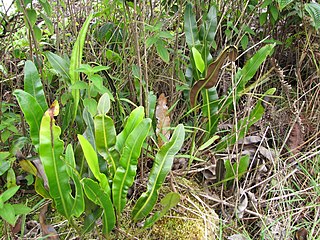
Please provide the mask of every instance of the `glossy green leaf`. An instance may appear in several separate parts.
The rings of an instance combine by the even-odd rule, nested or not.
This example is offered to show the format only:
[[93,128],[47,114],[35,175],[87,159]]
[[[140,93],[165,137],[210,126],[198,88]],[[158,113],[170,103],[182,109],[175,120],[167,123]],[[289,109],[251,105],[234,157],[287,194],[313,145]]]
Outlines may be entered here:
[[237,163],[231,164],[230,160],[227,160],[225,163],[225,171],[226,169],[225,176],[225,180],[227,180],[229,184],[233,182],[234,181],[229,181],[235,179],[240,179],[246,172],[249,166],[250,162],[250,156],[248,155],[244,155],[246,156],[242,156],[239,160],[239,164]]
[[[30,94],[36,99],[38,103],[41,107],[44,113],[46,111],[48,107],[44,93],[43,88],[43,86],[36,67],[32,61],[28,60],[25,62],[24,71],[24,91]],[[29,105],[32,106],[34,105]]]
[[199,37],[199,35],[196,20],[195,15],[193,12],[193,6],[191,3],[187,3],[185,8],[184,21],[184,28],[186,39],[186,41],[189,47],[190,48],[199,44],[200,44]]
[[169,53],[163,41],[164,40],[158,40],[155,44],[156,49],[158,54],[164,62],[169,63],[170,57],[169,58]]
[[33,31],[36,39],[39,43],[40,42],[42,38],[42,32],[40,28],[36,25],[33,26]]
[[82,182],[86,196],[93,202],[100,206],[103,210],[102,221],[103,219],[103,233],[106,235],[111,232],[115,225],[116,220],[114,211],[112,203],[110,197],[110,195],[105,192],[98,184],[91,179],[85,178],[86,179],[82,179]]
[[46,0],[41,0],[39,1],[38,1],[41,5],[45,11],[45,13],[49,16],[51,16],[52,12],[52,9],[50,3]]
[[96,225],[96,221],[101,217],[103,210],[103,209],[99,207],[94,211],[87,214],[86,215],[83,223],[83,227],[81,231],[82,236],[83,235],[91,231]]
[[289,4],[294,0],[277,0],[279,7],[280,11],[281,11]]
[[98,160],[98,157],[95,151],[92,146],[87,139],[85,139],[83,135],[78,134],[78,138],[88,165],[94,176],[99,182],[101,186],[102,189],[109,195],[110,195],[110,187],[106,175],[100,172]]
[[40,140],[39,155],[47,177],[48,178],[49,192],[51,196],[54,200],[57,210],[68,219],[75,215],[79,217],[79,212],[74,210],[74,202],[75,200],[72,196],[72,191],[70,183],[70,178],[68,174],[68,165],[62,159],[63,152],[64,148],[64,144],[60,137],[61,131],[60,127],[56,126],[54,116],[58,114],[58,105],[56,104],[46,112],[42,119],[41,123],[40,132]]
[[32,209],[28,207],[23,204],[14,204],[13,206],[12,204],[15,214],[16,215],[27,214],[31,212],[32,210]]
[[74,199],[72,209],[74,216],[79,217],[83,212],[85,207],[84,198],[82,187],[80,182],[80,178],[79,174],[76,169],[76,165],[75,161],[74,152],[71,144],[68,144],[65,155],[65,161],[67,166],[66,170],[69,176],[72,180],[74,184]]
[[[252,79],[260,67],[262,63],[266,60],[268,56],[272,54],[275,44],[268,44],[258,50],[258,52],[246,62],[243,68],[238,70],[235,76],[235,80],[234,81],[238,84],[235,90],[236,92],[236,100],[238,100],[245,92],[245,88],[248,81]],[[222,100],[223,106],[221,107],[225,108],[229,107],[232,103],[234,101],[233,96],[230,96],[227,100],[223,99]]]
[[8,201],[11,197],[13,197],[18,190],[19,190],[20,186],[15,186],[11,188],[10,188],[3,192],[0,196],[1,200],[4,202]]
[[106,94],[103,94],[100,98],[98,102],[98,106],[97,108],[98,114],[102,114],[103,115],[108,113],[110,109],[111,106],[109,94],[108,93],[104,93]]
[[136,174],[138,157],[140,156],[142,145],[146,138],[149,132],[151,125],[151,119],[143,119],[134,129],[129,135],[126,140],[121,155],[119,166],[116,171],[113,181],[112,189],[113,201],[118,214],[120,214],[124,207],[126,203],[128,190],[132,185]]
[[47,52],[46,55],[50,64],[55,71],[65,80],[70,84],[70,77],[69,72],[70,62],[51,52]]
[[202,73],[204,72],[205,68],[205,64],[203,60],[200,52],[194,47],[192,47],[192,53],[195,64],[197,69]]
[[83,135],[89,142],[93,147],[96,151],[95,137],[95,133],[94,120],[92,116],[88,111],[86,108],[84,108],[82,116],[84,121],[87,127],[84,132]]
[[98,105],[95,99],[91,98],[85,98],[83,101],[84,106],[92,116],[95,116],[97,112],[97,105]]
[[33,9],[27,8],[29,9],[26,9],[27,16],[30,22],[31,26],[35,25],[37,18],[37,14],[35,10]]
[[116,148],[117,149],[120,154],[122,150],[125,142],[127,138],[129,135],[138,124],[143,120],[144,116],[144,108],[141,106],[132,111],[128,118],[124,128],[122,132],[121,133],[117,135]]
[[185,132],[183,124],[179,124],[176,128],[172,135],[171,139],[165,144],[161,147],[155,158],[153,166],[150,173],[148,182],[147,187],[147,191],[142,194],[136,203],[133,209],[132,213],[132,217],[135,222],[145,217],[150,213],[154,206],[158,198],[158,192],[164,181],[167,175],[171,169],[174,157],[180,149],[184,141],[185,136]]
[[144,228],[148,228],[150,227],[157,221],[167,213],[170,209],[174,207],[178,204],[180,200],[180,196],[178,193],[174,192],[170,192],[162,199],[160,203],[163,207],[161,210],[162,211],[158,211],[151,217],[147,218],[144,224]]
[[2,208],[0,210],[0,216],[6,221],[13,226],[14,226],[14,225],[16,221],[16,217],[13,206],[12,205],[7,203],[8,204],[4,204]]
[[102,157],[107,161],[109,167],[109,171],[112,177],[115,174],[119,161],[120,156],[118,152],[115,148],[116,140],[116,132],[113,120],[109,117],[101,114],[96,116],[94,120],[95,130],[95,138],[97,149],[97,150]]
[[[42,117],[44,113],[43,109],[41,107],[36,100],[32,95],[22,90],[18,89],[14,91],[13,95],[16,97],[20,107],[30,128],[30,135],[32,142],[36,149],[37,151],[39,144],[39,137],[40,125]],[[32,106],[32,108],[29,107]]]
[[312,19],[313,21],[313,23],[317,31],[320,27],[320,4],[316,2],[311,2],[313,3],[309,3],[305,4],[305,9],[308,13]]
[[[79,72],[76,71],[80,66],[82,59],[83,48],[87,31],[91,20],[93,18],[93,14],[90,14],[86,20],[80,31],[76,41],[73,47],[70,62],[69,73],[70,77],[70,81],[72,85],[79,81]],[[80,99],[80,94],[79,90],[72,90],[72,95],[74,100],[73,105],[73,121],[75,118],[77,113],[79,101]]]
[[204,21],[205,31],[203,38],[207,43],[208,44],[212,46],[215,40],[215,36],[217,28],[217,15],[216,8],[215,6],[211,6],[206,16]]

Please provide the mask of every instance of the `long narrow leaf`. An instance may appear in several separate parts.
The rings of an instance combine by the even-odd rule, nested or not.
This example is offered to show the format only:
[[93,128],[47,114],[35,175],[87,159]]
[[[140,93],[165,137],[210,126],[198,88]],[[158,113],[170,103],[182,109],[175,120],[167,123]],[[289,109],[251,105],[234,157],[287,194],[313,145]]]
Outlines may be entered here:
[[80,182],[80,178],[79,174],[76,169],[76,165],[74,156],[74,152],[71,144],[69,144],[66,149],[65,160],[65,161],[67,165],[67,172],[70,178],[73,180],[75,188],[75,194],[74,194],[72,211],[74,214],[74,216],[79,217],[82,213],[83,212],[85,207],[84,202],[84,197],[82,187]]
[[101,173],[99,168],[98,157],[95,151],[92,146],[87,139],[85,139],[83,135],[78,134],[78,138],[84,154],[89,167],[92,172],[94,176],[99,182],[103,190],[110,195],[110,188],[107,177],[102,173]]
[[47,54],[46,55],[50,64],[57,73],[60,74],[63,79],[67,81],[68,84],[70,84],[70,76],[69,72],[70,62],[51,52],[47,52]]
[[110,197],[110,195],[106,193],[105,192],[96,182],[91,179],[85,178],[86,179],[82,179],[82,182],[86,196],[93,202],[100,206],[104,211],[102,216],[103,222],[103,233],[106,235],[111,232],[112,229],[114,228],[116,219],[115,220],[115,215],[112,203]]
[[[90,14],[86,20],[80,31],[76,41],[73,47],[72,53],[70,61],[70,65],[69,72],[71,85],[75,84],[79,79],[79,74],[80,74],[77,70],[80,66],[82,59],[83,48],[87,31],[91,20],[93,18],[93,14]],[[75,118],[77,113],[79,101],[80,99],[80,93],[78,89],[74,89],[73,91],[72,89],[72,95],[74,100],[73,113],[73,121]]]
[[44,93],[42,83],[38,72],[36,67],[32,61],[28,60],[25,62],[24,73],[24,90],[35,98],[41,107],[43,111],[46,111],[48,107]]
[[117,137],[116,145],[116,149],[121,153],[122,150],[125,142],[127,138],[129,135],[138,124],[143,120],[144,116],[144,108],[141,106],[132,111],[127,120],[127,122],[123,130]]
[[42,117],[44,113],[43,109],[41,107],[35,98],[30,94],[22,90],[18,89],[13,92],[15,97],[16,97],[20,107],[30,128],[30,135],[32,142],[35,147],[37,152],[39,145],[39,137],[40,125]]
[[125,206],[128,189],[132,186],[136,174],[137,166],[137,161],[139,156],[140,156],[142,145],[146,138],[151,126],[151,119],[143,119],[134,129],[130,134],[127,139],[124,146],[120,159],[119,166],[116,171],[113,181],[112,189],[113,201],[118,214],[122,211]]
[[186,37],[186,41],[190,49],[200,43],[199,38],[199,34],[196,22],[195,14],[193,12],[193,7],[191,3],[187,3],[186,5],[184,17],[184,29]]
[[111,174],[112,177],[116,171],[119,161],[120,156],[117,150],[115,149],[114,149],[116,142],[116,132],[113,121],[110,117],[103,115],[99,115],[94,118],[95,129],[95,138],[97,149],[97,150],[101,156],[103,156],[105,160],[107,160],[109,166],[109,170]]
[[74,214],[73,209],[73,199],[71,194],[72,190],[69,181],[69,176],[67,170],[67,165],[61,158],[64,148],[64,144],[60,137],[61,131],[60,127],[56,126],[54,116],[56,116],[58,111],[58,106],[55,102],[52,107],[48,109],[42,119],[40,129],[40,138],[39,153],[41,161],[48,179],[48,183],[50,191],[49,192],[52,198],[54,199],[57,210],[69,220]]
[[154,164],[151,170],[147,187],[147,191],[142,194],[135,205],[132,212],[132,217],[135,222],[145,217],[150,213],[154,206],[158,198],[158,191],[162,185],[167,175],[171,169],[173,161],[175,155],[180,149],[184,141],[185,133],[184,126],[180,123],[176,128],[169,142],[162,146],[155,158]]

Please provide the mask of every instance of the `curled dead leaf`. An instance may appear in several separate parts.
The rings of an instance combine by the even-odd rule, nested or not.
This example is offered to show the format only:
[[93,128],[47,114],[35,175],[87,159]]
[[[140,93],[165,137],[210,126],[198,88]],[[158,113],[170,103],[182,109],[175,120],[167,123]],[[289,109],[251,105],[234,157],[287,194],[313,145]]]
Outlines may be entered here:
[[217,82],[219,74],[219,70],[221,69],[223,63],[228,56],[231,61],[235,61],[237,56],[237,48],[234,46],[228,46],[222,51],[215,61],[211,63],[208,67],[207,72],[205,79],[197,81],[193,86],[191,89],[190,94],[190,103],[192,108],[194,107],[200,91],[204,88],[208,89],[214,86]]
[[163,92],[159,97],[157,101],[156,112],[157,125],[156,132],[158,139],[158,144],[160,148],[164,143],[163,137],[167,140],[169,140],[170,136],[170,130],[169,132],[170,122],[170,118],[168,112],[167,99],[164,94]]

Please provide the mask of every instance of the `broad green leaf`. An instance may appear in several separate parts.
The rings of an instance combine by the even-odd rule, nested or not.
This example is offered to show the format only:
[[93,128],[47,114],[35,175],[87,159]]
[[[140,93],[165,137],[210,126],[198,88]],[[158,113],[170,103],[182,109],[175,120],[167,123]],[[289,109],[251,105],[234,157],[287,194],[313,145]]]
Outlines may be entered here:
[[122,132],[121,133],[117,135],[116,148],[117,149],[119,153],[121,153],[125,142],[127,138],[129,135],[138,124],[143,120],[144,116],[144,108],[141,106],[132,111],[128,118],[124,128]]
[[31,26],[35,25],[37,18],[37,14],[35,10],[33,9],[28,8],[27,10],[26,8],[27,18],[29,19]]
[[42,117],[44,113],[43,109],[41,107],[33,96],[22,90],[18,89],[13,92],[15,97],[16,97],[20,107],[30,128],[30,135],[32,142],[36,149],[36,151],[38,150],[39,142],[39,137],[40,125]]
[[305,9],[308,13],[312,19],[315,27],[317,31],[320,27],[320,4],[316,2],[311,2],[313,3],[309,3],[305,4]]
[[158,192],[164,181],[167,175],[171,169],[174,157],[180,149],[184,141],[185,136],[185,132],[184,127],[181,123],[176,128],[170,140],[165,144],[161,147],[155,158],[153,166],[150,173],[148,182],[147,187],[147,191],[142,194],[136,203],[133,209],[132,213],[132,217],[135,222],[145,217],[150,213],[154,206],[158,198]]
[[95,99],[91,98],[85,98],[83,101],[84,107],[87,108],[87,109],[92,116],[95,116],[97,112],[97,103]]
[[144,228],[146,228],[150,227],[157,221],[162,217],[172,208],[178,204],[180,200],[180,196],[178,193],[174,192],[170,192],[162,199],[160,203],[163,207],[161,210],[161,211],[156,212],[152,217],[147,218],[144,224]]
[[69,72],[70,62],[51,52],[47,52],[46,55],[50,64],[55,71],[69,84],[70,84],[70,77]]
[[15,204],[13,205],[12,205],[14,209],[15,215],[27,214],[31,212],[32,210],[32,209],[22,204]]
[[[28,60],[25,62],[24,71],[24,91],[30,94],[36,99],[38,103],[41,107],[44,112],[46,111],[48,107],[44,93],[42,83],[40,78],[36,67],[32,61]],[[34,105],[29,105],[32,106]]]
[[95,130],[95,138],[97,150],[102,157],[108,162],[109,170],[112,177],[115,174],[119,161],[120,156],[117,150],[114,148],[116,143],[116,132],[113,120],[109,117],[101,114],[96,116],[94,120]]
[[101,217],[103,210],[103,209],[99,207],[94,211],[86,214],[83,224],[83,229],[82,227],[81,234],[83,235],[91,231],[96,225],[96,221]]
[[70,87],[71,90],[84,90],[88,88],[88,83],[84,82],[79,80],[80,81],[78,81],[72,85]]
[[12,187],[16,186],[16,176],[14,171],[13,168],[9,168],[7,172],[6,179],[6,185],[8,188],[12,188]]
[[202,73],[204,72],[205,68],[205,64],[203,60],[200,52],[194,47],[192,47],[192,52],[193,58],[195,62],[196,68]]
[[98,160],[98,157],[95,151],[90,143],[82,135],[78,134],[78,138],[88,165],[94,176],[99,182],[101,186],[102,189],[109,195],[110,195],[110,187],[106,175],[100,172]]
[[3,202],[5,202],[11,198],[11,197],[15,195],[15,193],[19,190],[20,186],[15,186],[13,187],[8,189],[1,194],[0,197],[1,198]]
[[240,179],[246,172],[249,166],[250,162],[250,156],[248,155],[244,155],[246,156],[242,156],[239,161],[239,165],[238,163],[231,164],[230,160],[227,160],[225,163],[225,171],[226,169],[225,176],[225,180],[227,180],[228,185],[234,181],[231,181],[235,179]]
[[4,204],[2,208],[0,210],[0,216],[6,221],[13,226],[14,226],[16,221],[16,217],[13,206],[12,205],[7,203],[8,204]]
[[79,174],[76,169],[76,165],[74,156],[74,152],[71,144],[68,144],[65,155],[65,161],[67,166],[66,170],[69,176],[72,180],[74,184],[75,188],[74,198],[72,210],[74,216],[79,217],[82,213],[83,212],[85,207],[84,198],[82,187],[80,182],[80,178]]
[[95,137],[94,132],[95,134],[94,120],[92,116],[88,111],[87,108],[85,108],[82,115],[84,121],[87,127],[84,132],[83,135],[89,142],[93,147],[96,151]]
[[104,115],[108,113],[110,109],[111,105],[110,102],[110,98],[108,93],[104,93],[106,94],[103,94],[100,98],[98,102],[98,106],[97,108],[98,114],[100,114]]
[[186,5],[184,17],[184,29],[186,37],[186,41],[189,47],[190,48],[199,44],[200,44],[199,38],[199,34],[196,21],[195,15],[193,12],[193,6],[191,3],[187,3]]
[[64,148],[64,144],[60,137],[61,131],[60,127],[56,126],[54,116],[58,115],[58,105],[56,100],[44,115],[41,122],[40,133],[40,138],[39,155],[47,177],[48,178],[49,192],[51,196],[54,200],[57,210],[68,219],[75,215],[79,216],[78,212],[73,212],[74,208],[74,199],[72,196],[72,190],[70,184],[70,179],[67,171],[68,165],[62,159],[63,152]]
[[50,3],[46,0],[42,0],[38,1],[41,5],[45,11],[46,14],[50,17],[52,13],[52,9]]
[[112,192],[113,198],[113,202],[119,216],[124,207],[125,207],[128,189],[132,186],[136,174],[137,166],[137,162],[141,152],[142,145],[146,138],[149,132],[151,125],[151,119],[143,119],[133,130],[129,135],[126,140],[122,151],[121,156],[117,170],[113,179]]
[[163,41],[164,40],[158,40],[155,44],[156,49],[158,54],[164,62],[169,63],[170,57],[169,58],[169,53]]
[[103,219],[103,234],[107,235],[114,228],[116,221],[115,215],[112,203],[110,197],[110,195],[105,192],[96,182],[91,179],[85,178],[86,179],[82,179],[82,182],[84,190],[86,195],[91,201],[100,206],[103,210],[102,221]]
[[211,6],[205,18],[204,24],[205,26],[205,31],[203,39],[211,46],[213,45],[215,37],[217,26],[217,15],[216,8],[215,6]]
[[40,42],[42,38],[42,32],[40,28],[36,25],[33,26],[33,31],[36,39],[39,43]]
[[[86,20],[80,31],[76,41],[73,47],[70,62],[69,73],[70,77],[70,81],[72,85],[78,81],[79,81],[79,72],[76,71],[80,66],[82,59],[83,48],[87,31],[91,20],[93,18],[93,14],[90,14]],[[79,90],[72,90],[72,95],[74,100],[73,104],[73,121],[74,121],[78,110],[78,106],[80,98],[80,94]]]
[[289,4],[294,0],[277,0],[279,7],[280,11],[281,11]]

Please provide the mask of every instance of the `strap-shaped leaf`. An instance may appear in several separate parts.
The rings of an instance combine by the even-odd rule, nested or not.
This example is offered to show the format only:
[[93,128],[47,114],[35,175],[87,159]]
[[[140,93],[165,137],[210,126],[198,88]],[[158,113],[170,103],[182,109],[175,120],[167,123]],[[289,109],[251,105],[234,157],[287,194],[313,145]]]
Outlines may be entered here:
[[[263,62],[264,62],[269,55],[271,55],[273,49],[275,45],[276,44],[268,44],[260,49],[255,53],[253,57],[252,57],[247,61],[242,69],[239,69],[235,75],[235,79],[234,80],[236,84],[237,82],[237,86],[235,90],[236,91],[236,95],[237,101],[244,93],[245,87],[249,80],[251,80],[258,70]],[[223,103],[223,108],[227,108],[234,100],[234,96],[232,94],[227,100],[223,99],[222,100],[221,102]]]
[[20,107],[30,128],[30,135],[32,142],[36,149],[37,150],[38,150],[39,142],[39,137],[40,125],[42,117],[44,113],[43,109],[41,107],[35,98],[30,94],[22,90],[18,89],[13,92],[15,97],[16,97]]
[[46,111],[48,107],[44,93],[42,83],[38,72],[36,67],[32,61],[28,60],[25,62],[24,73],[24,90],[33,96],[37,101],[41,107],[43,111]]
[[110,187],[106,175],[100,172],[98,160],[98,157],[95,151],[92,146],[87,139],[85,139],[83,135],[78,134],[78,138],[87,162],[89,167],[92,172],[94,176],[99,182],[101,186],[101,187],[106,193],[110,195]]
[[67,167],[67,172],[70,178],[74,181],[75,191],[73,204],[72,211],[74,214],[74,216],[79,217],[82,213],[84,210],[85,206],[83,192],[82,187],[80,182],[80,178],[79,174],[76,169],[76,165],[74,156],[74,152],[71,144],[68,144],[67,148],[66,149],[65,160]]
[[141,106],[132,111],[128,118],[125,126],[123,130],[119,135],[118,133],[116,144],[116,149],[121,153],[122,150],[125,142],[126,140],[129,135],[138,124],[143,120],[144,116],[144,108]]
[[158,211],[152,216],[146,219],[145,223],[144,224],[144,228],[146,228],[150,227],[157,221],[162,217],[172,208],[177,205],[180,200],[180,196],[178,193],[174,192],[170,192],[162,199],[160,203],[163,207],[160,211]]
[[186,37],[186,41],[189,47],[190,48],[200,44],[199,38],[199,34],[196,21],[195,15],[193,12],[193,6],[191,3],[187,3],[186,5],[184,17],[184,29]]
[[94,118],[95,131],[95,139],[97,150],[104,158],[108,163],[111,176],[113,176],[116,171],[117,167],[119,163],[120,154],[119,153],[116,149],[114,149],[116,142],[116,131],[115,129],[113,120],[109,117],[104,115],[99,115]]
[[114,228],[116,220],[114,211],[112,203],[109,195],[99,186],[100,185],[91,179],[85,178],[82,181],[82,182],[86,196],[93,202],[98,205],[104,210],[102,217],[103,221],[103,234],[107,235]]
[[[69,72],[71,85],[75,84],[79,79],[79,74],[80,74],[77,70],[80,66],[82,59],[83,48],[87,31],[91,20],[93,18],[93,14],[90,14],[86,20],[80,31],[76,41],[73,47],[70,63]],[[80,93],[78,89],[74,89],[73,91],[72,89],[72,95],[74,100],[73,113],[73,121],[75,118],[77,113],[79,101],[80,99]]]
[[[41,161],[48,179],[49,190],[50,196],[54,199],[57,210],[68,219],[75,215],[74,208],[74,199],[71,194],[72,191],[69,180],[70,180],[67,170],[68,166],[61,158],[63,153],[64,148],[64,144],[60,137],[61,131],[60,127],[56,126],[54,116],[58,115],[58,105],[56,100],[51,107],[47,111],[44,115],[41,122],[40,131],[40,138],[39,153]],[[75,213],[79,216],[79,211]]]
[[121,156],[119,166],[116,171],[113,181],[112,189],[113,201],[118,214],[122,211],[125,206],[128,189],[132,186],[136,174],[137,166],[137,161],[139,156],[140,156],[142,145],[146,138],[150,129],[151,125],[151,119],[147,118],[142,120],[134,129],[129,135],[125,143]]
[[70,83],[70,79],[69,70],[70,62],[51,52],[47,52],[46,56],[47,56],[49,62],[52,67],[57,73],[61,75],[61,77],[69,83]]
[[197,81],[191,89],[190,94],[190,101],[191,107],[194,107],[198,96],[199,92],[204,88],[208,89],[212,87],[217,83],[219,72],[226,58],[229,57],[234,62],[237,56],[237,48],[234,46],[228,46],[223,50],[214,62],[213,62],[208,66],[206,78],[202,80]]
[[153,166],[150,173],[148,182],[147,187],[147,191],[142,194],[135,205],[132,212],[132,217],[135,222],[145,217],[150,213],[154,206],[158,198],[158,191],[162,185],[167,175],[171,169],[173,161],[175,155],[180,149],[184,141],[185,133],[184,126],[180,123],[176,128],[169,142],[162,146],[156,156],[154,162]]

